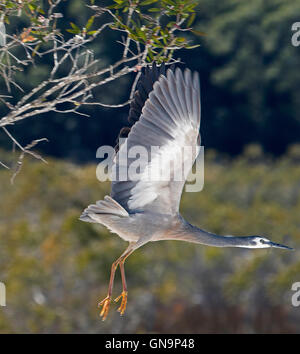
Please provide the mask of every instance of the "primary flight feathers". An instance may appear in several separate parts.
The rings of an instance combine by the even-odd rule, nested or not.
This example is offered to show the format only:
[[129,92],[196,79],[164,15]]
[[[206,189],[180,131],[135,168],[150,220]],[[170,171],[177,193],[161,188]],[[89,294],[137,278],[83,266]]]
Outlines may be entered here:
[[[198,74],[187,69],[183,72],[178,68],[173,67],[167,70],[163,64],[159,68],[154,64],[151,69],[147,68],[145,72],[141,77],[130,109],[129,118],[130,122],[135,122],[133,126],[127,131],[128,135],[127,144],[122,145],[115,159],[115,168],[118,175],[124,175],[130,164],[134,159],[127,158],[127,164],[123,165],[119,158],[120,151],[138,146],[144,147],[148,153],[149,159],[141,168],[138,180],[116,181],[112,182],[111,196],[129,212],[154,209],[158,208],[163,212],[170,214],[178,212],[181,194],[185,182],[185,178],[179,181],[175,181],[176,169],[182,170],[183,163],[186,162],[185,170],[190,170],[197,155],[196,148],[200,143],[199,131],[200,125],[200,91]],[[147,181],[145,177],[159,174],[164,166],[170,166],[171,161],[170,181]],[[185,146],[193,147],[193,158],[189,161],[182,161],[182,151]],[[154,155],[151,150],[153,146],[158,147],[159,151]]]
[[[152,67],[148,66],[142,72],[137,84],[137,88],[134,94],[134,96],[130,104],[130,108],[129,112],[128,121],[131,126],[137,122],[141,115],[143,106],[148,98],[150,93],[153,89],[154,83],[158,80],[161,75],[166,75],[166,67],[164,63],[158,67],[154,61]],[[130,131],[130,127],[127,126],[122,128],[119,134],[116,145],[115,150],[118,151],[119,147],[119,138],[126,138]],[[174,71],[175,69],[174,64],[168,69]]]

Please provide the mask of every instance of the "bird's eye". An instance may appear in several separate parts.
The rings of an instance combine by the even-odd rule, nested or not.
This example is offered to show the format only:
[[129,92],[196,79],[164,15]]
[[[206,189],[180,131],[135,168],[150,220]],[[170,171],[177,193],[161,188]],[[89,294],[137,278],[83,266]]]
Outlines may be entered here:
[[267,243],[265,240],[261,239],[260,238],[260,243],[265,244]]

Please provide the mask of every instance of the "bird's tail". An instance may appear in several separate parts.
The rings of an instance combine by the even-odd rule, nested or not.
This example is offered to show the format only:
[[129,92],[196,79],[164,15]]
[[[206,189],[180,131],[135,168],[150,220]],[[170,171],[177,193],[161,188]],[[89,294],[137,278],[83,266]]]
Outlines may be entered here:
[[104,200],[97,201],[96,204],[92,204],[90,205],[84,210],[79,219],[86,222],[98,223],[97,219],[97,215],[101,215],[106,214],[113,215],[121,217],[128,217],[129,215],[127,211],[118,203],[112,198],[110,196],[106,196],[105,195]]

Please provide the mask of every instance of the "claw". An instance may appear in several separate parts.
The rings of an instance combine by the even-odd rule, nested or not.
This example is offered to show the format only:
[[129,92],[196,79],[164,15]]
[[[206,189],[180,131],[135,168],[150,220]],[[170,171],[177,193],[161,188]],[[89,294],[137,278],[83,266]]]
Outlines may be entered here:
[[127,298],[128,292],[124,291],[113,301],[117,302],[122,298],[121,304],[119,308],[118,307],[118,312],[120,312],[121,317],[124,313],[126,309],[127,302]]
[[105,321],[106,317],[107,317],[111,300],[111,298],[112,297],[108,296],[100,302],[98,303],[98,307],[99,309],[102,305],[103,306],[102,311],[101,309],[100,316],[101,316],[103,321]]

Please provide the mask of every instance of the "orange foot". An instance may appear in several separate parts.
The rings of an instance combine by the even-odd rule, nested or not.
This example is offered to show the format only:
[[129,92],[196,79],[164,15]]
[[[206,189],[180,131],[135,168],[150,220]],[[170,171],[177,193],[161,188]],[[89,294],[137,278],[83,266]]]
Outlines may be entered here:
[[100,311],[100,316],[101,316],[103,321],[105,321],[106,317],[107,317],[111,300],[111,298],[112,297],[108,296],[100,302],[98,303],[98,307],[99,307],[103,306],[101,312]]
[[121,317],[124,313],[126,309],[127,302],[127,298],[128,292],[124,291],[123,291],[120,296],[119,296],[113,301],[117,302],[122,298],[121,304],[119,308],[118,307],[118,312],[120,312]]

